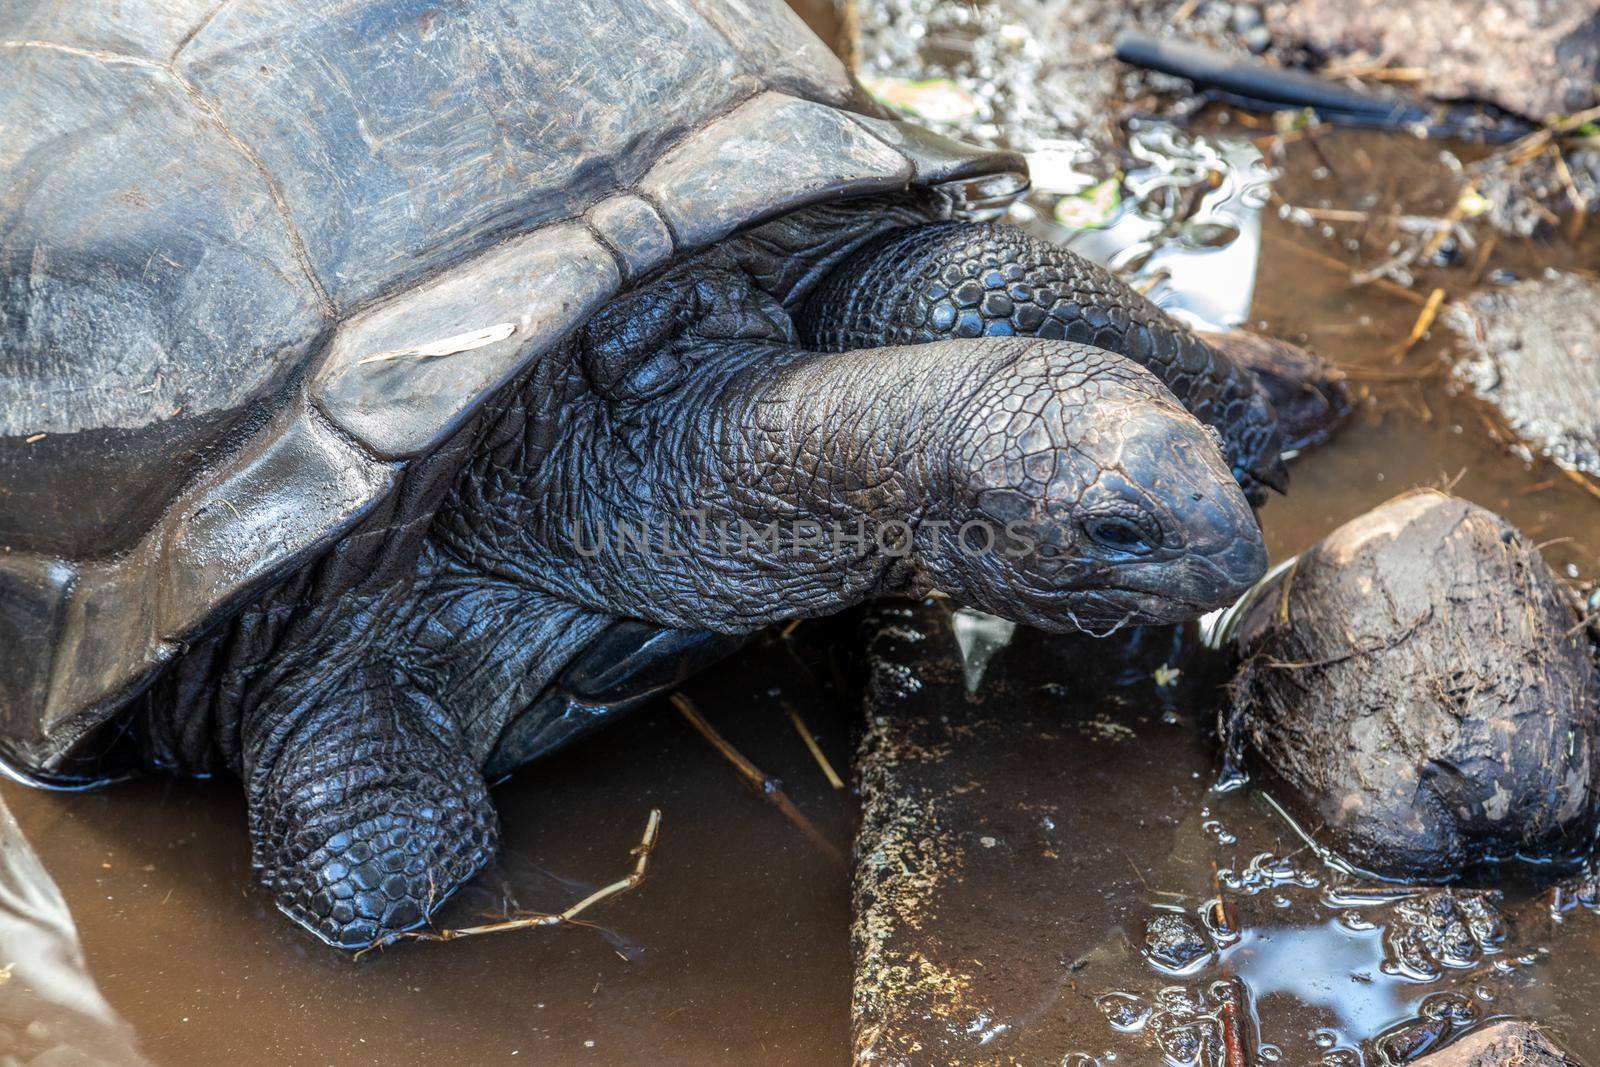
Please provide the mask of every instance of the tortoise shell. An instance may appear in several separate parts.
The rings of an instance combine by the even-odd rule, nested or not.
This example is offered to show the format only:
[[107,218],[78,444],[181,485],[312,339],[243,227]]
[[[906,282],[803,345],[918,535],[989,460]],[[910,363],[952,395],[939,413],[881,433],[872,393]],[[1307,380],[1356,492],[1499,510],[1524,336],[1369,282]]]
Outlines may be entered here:
[[0,744],[11,763],[47,772],[186,647],[281,578],[315,558],[393,490],[406,464],[437,449],[483,401],[632,283],[673,259],[763,221],[816,202],[991,177],[1016,192],[1026,182],[1017,156],[967,148],[875,112],[834,56],[777,0],[540,0],[335,0],[91,0],[17,0],[0,11],[0,190],[0,656]]

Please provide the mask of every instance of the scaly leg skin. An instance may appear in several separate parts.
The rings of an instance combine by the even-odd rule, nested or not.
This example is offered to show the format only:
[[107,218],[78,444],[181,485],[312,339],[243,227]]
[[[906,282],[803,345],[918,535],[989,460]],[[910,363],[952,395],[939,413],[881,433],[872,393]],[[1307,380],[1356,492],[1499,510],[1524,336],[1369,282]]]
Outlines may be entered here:
[[[254,856],[263,884],[274,892],[281,911],[332,945],[359,949],[383,936],[419,926],[452,891],[491,860],[499,843],[497,821],[480,770],[468,759],[450,715],[428,713],[407,700],[394,680],[375,669],[362,669],[331,690],[314,706],[283,715],[262,714],[253,721],[258,735],[245,768]],[[278,737],[259,729],[269,723],[281,725]]]
[[1249,372],[1099,266],[1012,227],[990,223],[949,222],[894,231],[864,244],[817,288],[800,323],[803,340],[822,350],[839,351],[876,345],[924,343],[941,339],[992,336],[1030,336],[1089,344],[1128,357],[1151,370],[1196,417],[1219,433],[1232,471],[1254,504],[1264,502],[1264,488],[1285,489],[1288,482],[1272,408]]

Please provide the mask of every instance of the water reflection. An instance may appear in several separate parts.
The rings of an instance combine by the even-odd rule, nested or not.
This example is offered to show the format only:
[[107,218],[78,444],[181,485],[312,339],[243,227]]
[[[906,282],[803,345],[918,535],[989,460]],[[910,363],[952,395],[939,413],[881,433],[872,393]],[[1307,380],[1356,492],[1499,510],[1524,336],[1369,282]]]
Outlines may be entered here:
[[1275,995],[1287,995],[1312,1008],[1327,1010],[1341,1031],[1358,1035],[1376,1032],[1411,1014],[1416,985],[1384,973],[1384,929],[1353,929],[1335,918],[1318,924],[1246,929],[1237,945],[1226,954],[1226,966],[1239,976],[1259,999]]

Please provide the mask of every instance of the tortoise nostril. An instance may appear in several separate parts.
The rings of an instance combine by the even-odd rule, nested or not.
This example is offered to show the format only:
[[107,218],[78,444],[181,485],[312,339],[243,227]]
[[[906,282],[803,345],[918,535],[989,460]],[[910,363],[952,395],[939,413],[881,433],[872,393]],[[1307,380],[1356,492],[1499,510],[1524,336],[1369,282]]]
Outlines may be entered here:
[[1219,561],[1221,568],[1242,590],[1253,584],[1265,573],[1268,563],[1267,551],[1258,535],[1252,538],[1240,538],[1225,552]]

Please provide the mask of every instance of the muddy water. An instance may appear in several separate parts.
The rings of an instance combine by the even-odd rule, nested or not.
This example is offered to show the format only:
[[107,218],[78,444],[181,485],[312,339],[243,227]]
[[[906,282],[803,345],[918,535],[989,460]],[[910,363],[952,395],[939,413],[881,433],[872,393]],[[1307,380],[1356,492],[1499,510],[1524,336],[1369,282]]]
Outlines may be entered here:
[[[1584,582],[1600,578],[1600,499],[1547,461],[1522,462],[1509,454],[1490,411],[1443,376],[1454,345],[1451,331],[1439,325],[1404,354],[1395,351],[1409,336],[1433,288],[1454,299],[1497,278],[1536,277],[1546,267],[1593,269],[1600,261],[1600,228],[1591,223],[1571,241],[1557,233],[1538,241],[1494,239],[1486,226],[1473,230],[1478,247],[1457,252],[1457,263],[1415,269],[1410,298],[1374,284],[1350,285],[1348,276],[1390,260],[1394,232],[1384,216],[1443,217],[1457,201],[1460,186],[1453,159],[1469,163],[1483,150],[1367,132],[1329,130],[1283,146],[1283,155],[1270,160],[1285,172],[1275,188],[1278,209],[1267,214],[1253,318],[1268,332],[1303,343],[1347,369],[1363,401],[1333,446],[1310,452],[1293,466],[1293,496],[1274,501],[1262,516],[1275,559],[1299,550],[1349,518],[1410,486],[1453,485],[1453,492],[1497,511],[1542,543],[1546,557],[1559,573]],[[1329,215],[1351,210],[1371,213],[1370,222],[1314,221],[1310,228],[1280,217],[1283,204]]]
[[[93,977],[107,999],[137,1030],[145,1053],[158,1064],[277,1063],[811,1063],[840,1061],[847,1047],[849,971],[847,873],[799,836],[671,708],[655,708],[495,789],[504,832],[504,860],[448,906],[445,925],[461,925],[518,909],[558,911],[627,873],[650,809],[662,810],[662,826],[645,885],[590,912],[595,928],[544,929],[445,944],[408,945],[355,962],[298,934],[251,884],[242,800],[236,782],[142,781],[86,795],[49,795],[6,784],[0,791],[73,910]],[[691,692],[704,716],[764,771],[775,777],[826,835],[847,850],[853,810],[847,794],[832,790],[776,700],[779,693],[800,711],[834,765],[846,769],[849,701],[835,694],[827,656],[801,632],[751,651]]]
[[[451,906],[449,925],[520,909],[556,910],[625,873],[649,809],[663,810],[663,830],[645,887],[596,908],[592,926],[536,930],[444,945],[408,945],[355,963],[297,934],[252,886],[237,784],[146,780],[79,797],[0,788],[73,910],[93,977],[157,1063],[680,1062],[715,1063],[840,1063],[849,1049],[848,875],[795,831],[669,708],[661,705],[497,788],[507,859]],[[1297,1065],[1360,1044],[1425,1011],[1530,1012],[1556,1023],[1577,1054],[1600,1060],[1600,919],[1578,910],[1552,921],[1541,887],[1508,884],[1506,941],[1438,979],[1387,972],[1382,930],[1397,928],[1396,903],[1343,903],[1327,895],[1333,877],[1257,793],[1210,794],[1214,757],[1200,708],[1185,709],[1146,756],[1087,784],[1128,798],[1079,828],[1084,855],[1111,854],[1143,824],[1169,827],[1164,843],[1126,863],[1087,868],[1073,890],[1105,929],[1068,953],[1088,954],[1159,905],[1187,907],[1230,883],[1246,934],[1227,954],[1227,967],[1248,985],[1268,1054]],[[1270,504],[1263,519],[1275,557],[1295,552],[1356,513],[1414,485],[1442,485],[1499,511],[1540,540],[1557,569],[1581,581],[1600,577],[1600,501],[1548,464],[1518,460],[1494,436],[1481,407],[1439,375],[1449,342],[1444,329],[1397,354],[1421,310],[1417,299],[1349,281],[1349,271],[1382,261],[1393,238],[1380,220],[1300,223],[1269,217],[1255,314],[1271,332],[1303,341],[1352,370],[1361,403],[1338,439],[1295,463],[1293,496]],[[855,814],[849,796],[831,789],[779,705],[780,696],[798,706],[836,767],[847,765],[855,703],[833,662],[851,645],[850,626],[811,625],[761,644],[691,688],[704,713],[834,840],[847,845]],[[1330,131],[1284,145],[1277,193],[1285,204],[1320,211],[1444,215],[1458,192],[1439,145],[1395,137]],[[1412,292],[1458,295],[1502,269],[1528,276],[1546,264],[1593,265],[1600,251],[1593,234],[1529,245],[1503,241],[1480,263],[1469,249],[1457,265],[1419,270]],[[1146,1007],[1201,979],[1162,974],[1132,950],[1104,955],[1084,981]],[[1086,1052],[1121,1051],[1118,1062],[1157,1062],[1142,1035],[1112,1028],[1115,998],[1076,1019]],[[1467,1004],[1430,1002],[1445,991]]]
[[[1108,862],[1105,880],[1127,899],[1095,902],[1113,928],[1077,977],[1085,998],[1064,1005],[1079,1050],[1104,1062],[1181,1063],[1186,1020],[1216,1009],[1216,981],[1232,976],[1243,982],[1259,1031],[1261,1061],[1346,1067],[1400,1062],[1399,1048],[1423,1042],[1433,1019],[1531,1015],[1554,1024],[1574,1054],[1593,1062],[1600,1054],[1600,919],[1579,909],[1552,914],[1549,881],[1534,874],[1483,879],[1500,935],[1462,947],[1447,967],[1416,961],[1396,945],[1429,937],[1431,909],[1452,907],[1431,896],[1384,899],[1328,864],[1260,789],[1214,793],[1215,753],[1199,721],[1182,738],[1150,727],[1132,724],[1171,773],[1135,787],[1149,800],[1129,827],[1107,826],[1107,840],[1151,842],[1131,859],[1136,885]],[[1447,374],[1454,336],[1439,324],[1415,344],[1407,344],[1427,293],[1441,287],[1449,300],[1495,280],[1535,276],[1547,266],[1591,268],[1600,258],[1595,229],[1536,242],[1499,241],[1456,249],[1450,240],[1438,262],[1414,266],[1408,286],[1351,283],[1351,276],[1393,258],[1407,240],[1395,231],[1394,216],[1442,217],[1458,202],[1459,169],[1475,152],[1391,135],[1325,129],[1289,142],[1259,141],[1283,173],[1265,229],[1253,319],[1265,331],[1306,344],[1348,371],[1359,404],[1337,439],[1294,463],[1292,495],[1272,501],[1261,517],[1274,560],[1296,553],[1351,517],[1413,486],[1439,485],[1502,513],[1538,541],[1556,571],[1585,586],[1600,576],[1600,497],[1545,460],[1521,459],[1486,407],[1454,386]],[[1207,963],[1186,974],[1164,970],[1137,951],[1145,920],[1163,910],[1182,910],[1202,920],[1217,897],[1227,898],[1242,936]],[[1166,820],[1180,826],[1170,844],[1148,830]],[[1103,1017],[1099,1034],[1091,1036],[1092,1005]]]

